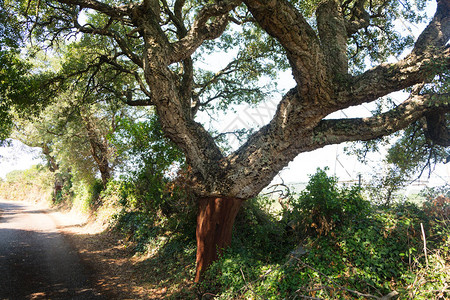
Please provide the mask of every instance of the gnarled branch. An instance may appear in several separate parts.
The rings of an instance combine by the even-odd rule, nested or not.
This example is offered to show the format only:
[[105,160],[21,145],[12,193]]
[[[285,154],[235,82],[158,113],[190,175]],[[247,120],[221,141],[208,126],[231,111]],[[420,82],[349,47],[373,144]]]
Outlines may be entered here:
[[442,47],[447,44],[450,38],[450,1],[446,0],[438,0],[436,13],[431,21],[425,29],[421,34],[415,44],[414,48],[412,52],[413,55],[421,55],[426,52],[430,52],[430,49],[438,48]]
[[220,36],[225,29],[228,23],[228,13],[242,2],[239,0],[232,0],[230,1],[224,1],[217,4],[209,5],[200,11],[191,28],[183,38],[172,44],[173,49],[169,61],[171,63],[179,62],[187,58],[206,40],[214,39]]
[[302,95],[305,101],[315,102],[325,102],[329,101],[333,86],[329,78],[326,66],[326,59],[321,49],[319,39],[314,31],[303,16],[289,1],[283,0],[244,0],[245,3],[257,22],[267,33],[276,38],[286,51],[287,57],[292,68],[294,77],[297,83],[297,87]]
[[367,118],[331,119],[322,120],[314,130],[314,134],[311,140],[311,144],[315,144],[317,149],[326,145],[359,140],[369,140],[388,135],[404,128],[421,118],[436,111],[445,112],[450,112],[450,94],[427,94],[425,95],[414,95],[394,109],[382,114]]
[[87,8],[95,10],[116,19],[120,19],[127,16],[127,12],[130,6],[121,6],[117,7],[115,6],[111,6],[105,3],[95,0],[57,0],[57,2],[74,6],[76,5],[82,8]]
[[352,106],[373,101],[390,93],[401,90],[419,83],[427,82],[442,70],[450,68],[450,46],[443,49],[432,49],[420,55],[412,55],[396,63],[390,64],[382,64],[360,75],[353,78],[345,89],[338,96],[339,108],[343,109]]
[[320,3],[316,11],[317,19],[317,23],[322,49],[327,59],[329,72],[330,72],[336,81],[338,81],[344,77],[348,72],[347,43],[347,32],[345,26],[345,22],[341,11],[338,2],[334,0],[331,0]]

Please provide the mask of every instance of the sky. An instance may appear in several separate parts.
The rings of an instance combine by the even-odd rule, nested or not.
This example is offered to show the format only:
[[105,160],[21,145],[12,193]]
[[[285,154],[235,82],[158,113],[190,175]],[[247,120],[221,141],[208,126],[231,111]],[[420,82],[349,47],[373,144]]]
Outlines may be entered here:
[[[328,146],[314,151],[301,154],[293,161],[274,179],[273,183],[282,182],[289,183],[308,182],[308,176],[314,173],[317,168],[328,167],[330,175],[335,175],[342,181],[358,180],[358,174],[362,175],[363,180],[369,180],[371,174],[375,171],[382,171],[381,155],[373,155],[368,165],[361,164],[353,157],[347,156],[343,151],[345,144]],[[218,129],[223,133],[238,128],[260,127],[268,123],[274,114],[277,104],[282,95],[275,96],[256,108],[252,109],[245,106],[237,107],[238,112],[220,116],[220,121],[214,121],[209,124]],[[11,147],[0,147],[0,177],[5,178],[6,174],[13,170],[21,170],[29,168],[33,164],[42,163],[39,148],[29,148],[16,140]],[[429,185],[440,185],[450,182],[450,163],[438,165],[428,181]],[[333,118],[354,117],[362,117],[369,116],[371,108],[368,104],[335,113],[329,117]],[[205,62],[213,70],[221,70],[228,62],[223,53],[218,53],[210,56]],[[296,85],[289,71],[279,74],[278,87],[282,90],[288,90]],[[402,101],[405,95],[401,93],[391,95],[398,103]],[[428,8],[430,16],[435,9],[435,4],[433,0]],[[416,36],[424,29],[419,26],[412,28]],[[238,145],[236,141],[232,141],[236,149]],[[405,26],[402,22],[399,26]],[[206,118],[205,115],[199,119]]]
[[6,146],[0,147],[0,177],[4,179],[6,176],[6,174],[14,170],[24,170],[30,168],[30,166],[41,163],[43,162],[41,158],[41,152],[39,148],[31,148],[16,140],[12,144],[11,146]]

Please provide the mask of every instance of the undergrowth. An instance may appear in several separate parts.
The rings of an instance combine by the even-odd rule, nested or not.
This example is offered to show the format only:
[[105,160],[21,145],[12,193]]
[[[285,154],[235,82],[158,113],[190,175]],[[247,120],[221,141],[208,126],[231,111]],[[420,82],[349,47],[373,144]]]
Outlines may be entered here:
[[[326,170],[319,170],[311,178],[305,191],[285,201],[283,210],[273,212],[274,200],[267,198],[256,198],[245,202],[235,221],[232,244],[210,268],[201,284],[195,286],[191,284],[195,271],[195,201],[185,199],[186,194],[180,193],[175,197],[163,187],[158,195],[159,206],[132,206],[128,201],[138,201],[132,188],[122,194],[123,210],[116,217],[116,226],[132,243],[137,251],[148,255],[143,266],[152,269],[152,275],[145,280],[159,286],[171,286],[166,298],[183,299],[195,298],[242,299],[366,299],[397,295],[401,299],[445,299],[449,297],[450,259],[450,199],[427,190],[428,201],[422,207],[406,202],[384,207],[374,205],[364,198],[361,188],[338,186],[336,178],[327,176]],[[423,233],[428,254],[424,254]],[[179,204],[185,211],[174,210]],[[171,201],[170,209],[164,206]]]
[[[373,299],[399,294],[399,299],[448,299],[450,295],[449,287],[450,269],[450,198],[432,196],[422,207],[408,203],[398,203],[387,208],[374,206],[365,200],[356,188],[337,187],[335,178],[326,176],[325,171],[319,170],[312,177],[305,191],[289,201],[290,210],[281,212],[279,217],[266,217],[258,204],[262,199],[253,200],[240,218],[255,220],[253,216],[258,215],[257,222],[237,222],[235,230],[235,240],[245,239],[245,243],[234,243],[209,270],[207,279],[200,288],[204,296],[211,295],[220,299]],[[423,233],[426,241],[427,255],[424,251]]]
[[0,182],[0,198],[8,200],[38,202],[51,202],[51,196],[53,180],[53,176],[47,168],[41,165],[36,165],[27,170],[18,170],[7,173],[5,181]]
[[[283,201],[282,209],[274,212],[274,199],[260,197],[246,201],[236,218],[232,244],[208,270],[201,284],[194,285],[196,245],[195,237],[196,217],[196,201],[189,192],[183,175],[172,179],[143,173],[134,179],[111,181],[104,191],[94,185],[83,193],[77,192],[90,207],[115,206],[111,226],[125,237],[126,244],[142,257],[137,267],[143,275],[141,284],[158,288],[167,288],[165,299],[375,299],[388,295],[402,299],[450,299],[450,202],[448,186],[441,189],[428,189],[422,193],[426,200],[421,206],[407,202],[392,204],[388,206],[377,206],[366,200],[360,188],[338,186],[336,178],[328,176],[325,170],[319,170],[311,178],[306,190]],[[7,181],[1,183],[0,192],[5,193],[7,185],[24,186],[41,171],[36,169],[23,173],[11,174]],[[52,186],[48,178],[42,182],[43,186]],[[16,193],[18,189],[11,189],[11,193]]]

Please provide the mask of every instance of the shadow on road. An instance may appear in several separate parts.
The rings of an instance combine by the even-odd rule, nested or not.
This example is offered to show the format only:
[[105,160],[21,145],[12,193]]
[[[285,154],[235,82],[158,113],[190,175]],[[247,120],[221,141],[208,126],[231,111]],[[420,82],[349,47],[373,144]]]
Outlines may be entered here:
[[47,209],[27,209],[27,205],[17,204],[12,202],[8,202],[7,209],[1,209],[0,207],[0,223],[4,223],[9,221],[12,218],[18,215],[27,214],[45,214],[51,212],[51,210]]
[[28,203],[21,203],[0,201],[0,299],[107,299],[94,290],[91,281],[91,275],[82,263],[77,252],[58,231],[52,218],[47,214],[50,210],[38,208]]
[[78,260],[77,254],[66,245],[58,233],[47,233],[32,231],[0,228],[0,273],[3,277],[0,281],[0,299],[104,299],[89,286],[89,279],[83,267]]
[[0,229],[0,273],[2,277],[0,284],[0,298],[6,299],[103,299],[89,285],[89,280],[83,267],[77,259],[77,254],[63,243],[61,235],[54,233],[45,233],[33,231],[10,229]]

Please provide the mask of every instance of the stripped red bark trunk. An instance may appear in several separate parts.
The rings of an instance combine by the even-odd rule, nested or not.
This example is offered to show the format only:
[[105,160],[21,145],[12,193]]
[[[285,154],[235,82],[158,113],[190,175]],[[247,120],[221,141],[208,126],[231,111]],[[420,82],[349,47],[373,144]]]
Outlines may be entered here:
[[197,227],[196,231],[197,239],[197,264],[195,282],[199,282],[207,269],[218,257],[222,252],[226,248],[231,244],[232,230],[235,218],[242,204],[243,200],[238,198],[222,197],[207,197],[199,199],[199,209],[197,219]]

